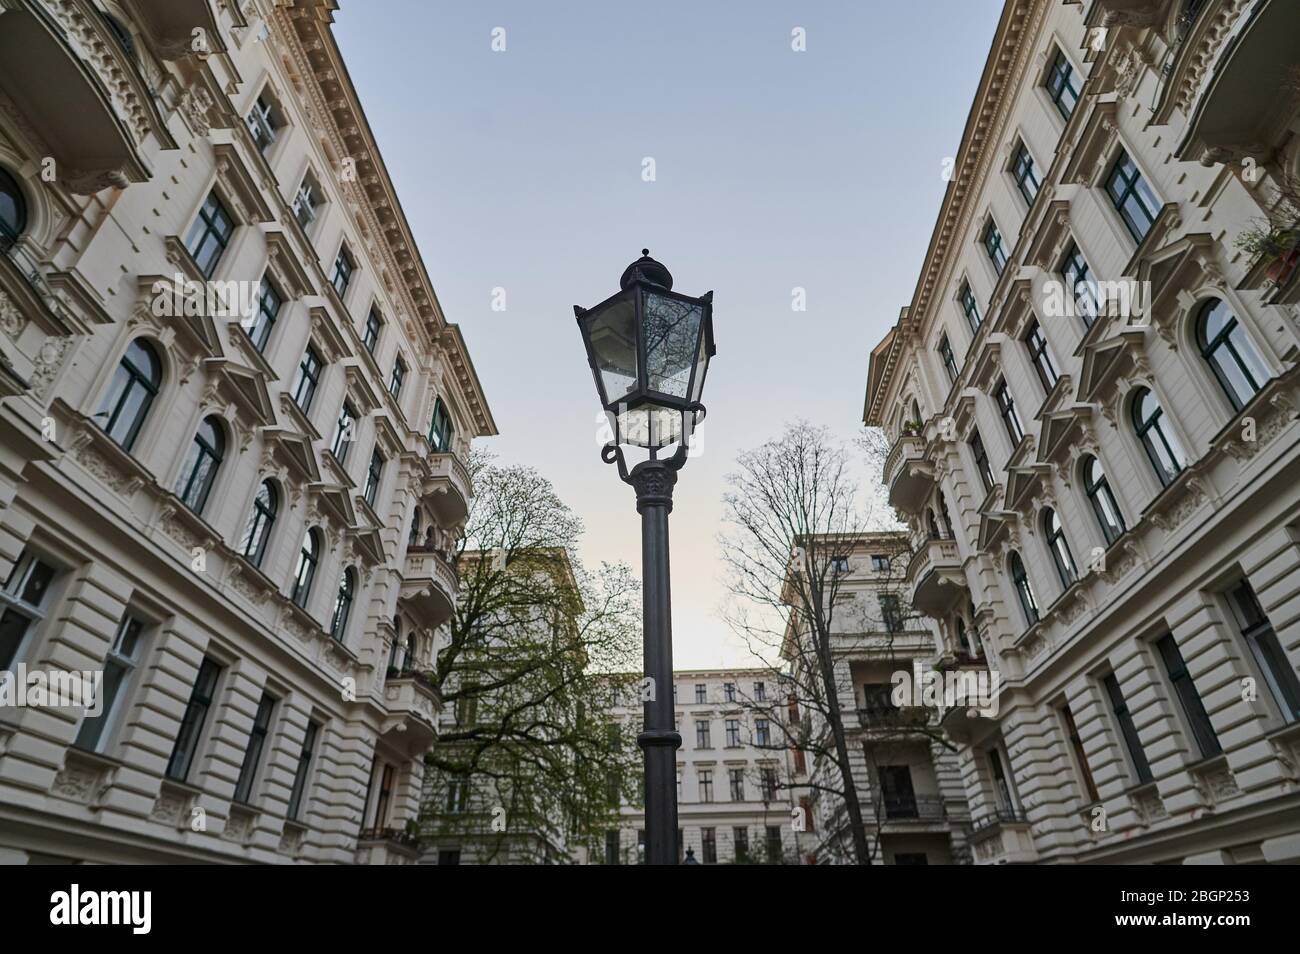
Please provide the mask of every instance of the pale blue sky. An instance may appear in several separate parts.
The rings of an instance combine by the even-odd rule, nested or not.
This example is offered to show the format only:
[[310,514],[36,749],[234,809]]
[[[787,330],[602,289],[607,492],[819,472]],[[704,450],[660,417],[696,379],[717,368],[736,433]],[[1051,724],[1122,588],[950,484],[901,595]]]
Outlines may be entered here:
[[[797,415],[827,425],[848,441],[859,431],[868,355],[910,298],[942,196],[941,161],[955,153],[1002,4],[1001,0],[936,0],[837,2],[486,2],[482,0],[344,0],[337,22],[337,37],[448,319],[460,323],[502,434],[484,443],[505,462],[537,465],[586,522],[585,560],[625,560],[640,570],[639,522],[632,493],[598,457],[595,392],[570,306],[593,304],[615,291],[621,270],[646,247],[674,273],[676,290],[695,295],[714,289],[717,350],[704,397],[703,451],[681,473],[671,525],[675,660],[678,668],[747,664],[750,658],[716,613],[723,594],[717,545],[724,480],[738,450],[761,444]],[[806,288],[807,311],[791,310],[794,287]],[[806,30],[806,52],[791,50],[791,30]],[[655,159],[656,182],[642,181],[643,158]],[[493,288],[505,289],[506,311],[492,311]],[[504,28],[506,51],[492,51],[492,32]]]

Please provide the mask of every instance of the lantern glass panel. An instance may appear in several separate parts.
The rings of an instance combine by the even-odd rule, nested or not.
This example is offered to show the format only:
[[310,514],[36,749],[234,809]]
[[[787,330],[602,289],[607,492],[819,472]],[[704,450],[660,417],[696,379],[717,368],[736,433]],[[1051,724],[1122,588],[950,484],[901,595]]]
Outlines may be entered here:
[[604,389],[606,405],[615,403],[636,387],[637,381],[637,351],[634,308],[632,298],[624,298],[592,318],[588,327],[588,336],[597,369]]
[[641,447],[662,447],[681,441],[683,411],[657,404],[642,404],[635,407],[621,406],[616,412],[618,442]]
[[697,348],[695,367],[691,381],[690,402],[695,403],[700,402],[705,377],[709,360],[707,335],[708,333],[706,323],[701,323],[700,332],[700,338]]
[[699,303],[647,291],[644,296],[643,313],[647,378],[648,389],[685,401],[688,397],[688,390],[699,347],[703,312]]

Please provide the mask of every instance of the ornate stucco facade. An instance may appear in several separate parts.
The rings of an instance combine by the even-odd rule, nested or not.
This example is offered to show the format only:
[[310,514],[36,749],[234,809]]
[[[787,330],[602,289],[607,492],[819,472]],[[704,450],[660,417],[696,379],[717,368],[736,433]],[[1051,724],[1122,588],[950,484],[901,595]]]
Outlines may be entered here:
[[959,762],[972,817],[975,862],[1295,862],[1300,856],[1300,575],[1299,278],[1295,264],[1300,118],[1300,6],[1274,0],[1007,0],[912,300],[872,355],[864,417],[893,441],[883,474],[891,501],[911,525],[916,543],[907,578],[910,603],[933,619],[948,650],[959,650],[959,627],[976,633],[1004,685],[996,718],[972,718],[964,707],[946,711],[942,726],[961,748]]
[[[983,665],[982,658],[964,652],[941,659],[932,622],[908,611],[903,598],[903,572],[907,562],[904,533],[864,533],[842,541],[827,537],[813,551],[834,556],[836,580],[826,599],[837,604],[829,622],[833,678],[844,730],[848,761],[862,814],[872,864],[953,864],[968,861],[967,832],[970,820],[956,755],[938,725],[938,710],[934,706],[898,704],[894,691],[900,673],[908,674],[910,688],[918,671]],[[807,806],[803,832],[797,833],[802,859],[821,864],[855,864],[842,772],[836,764],[825,702],[798,706],[807,752],[793,754],[792,804]],[[785,645],[795,692],[824,698],[817,654],[797,612],[792,614]],[[922,702],[919,693],[905,702]]]
[[[727,670],[678,670],[674,672],[675,715],[682,743],[677,753],[678,789],[678,819],[683,859],[688,849],[697,863],[797,863],[797,843],[792,824],[793,761],[778,727],[763,722],[779,718],[772,705],[779,699],[780,685],[771,669],[756,668]],[[604,856],[591,858],[592,863],[640,864],[645,823],[643,805],[624,804],[618,831],[607,832]],[[616,700],[613,715],[630,739],[641,729],[642,708],[634,694],[625,693]]]
[[[0,255],[0,578],[5,579],[0,669],[104,671],[103,715],[45,707],[0,709],[0,860],[412,863],[418,851],[406,829],[417,813],[425,753],[436,737],[439,699],[423,677],[458,589],[449,551],[472,492],[464,461],[472,438],[496,432],[459,329],[445,319],[331,32],[334,0],[120,0],[6,0],[0,4],[0,186],[5,229]],[[164,299],[177,277],[188,287],[248,298],[248,310],[219,316],[210,307],[173,318]]]

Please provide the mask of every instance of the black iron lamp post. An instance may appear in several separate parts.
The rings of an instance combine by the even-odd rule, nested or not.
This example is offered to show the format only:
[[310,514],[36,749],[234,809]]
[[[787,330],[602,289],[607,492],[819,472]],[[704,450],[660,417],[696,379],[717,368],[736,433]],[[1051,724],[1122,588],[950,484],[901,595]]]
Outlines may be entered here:
[[[617,463],[620,477],[635,489],[642,521],[644,674],[650,679],[644,692],[644,727],[637,740],[644,753],[647,860],[650,865],[678,864],[675,750],[682,744],[674,721],[668,525],[677,474],[687,459],[691,437],[706,413],[700,399],[709,362],[715,352],[712,324],[712,291],[696,299],[672,291],[672,275],[643,248],[643,255],[622,273],[619,292],[590,309],[574,307],[601,402],[614,434],[600,454],[605,463]],[[628,470],[622,448],[624,444],[648,449],[649,457]],[[670,457],[659,453],[675,445]]]

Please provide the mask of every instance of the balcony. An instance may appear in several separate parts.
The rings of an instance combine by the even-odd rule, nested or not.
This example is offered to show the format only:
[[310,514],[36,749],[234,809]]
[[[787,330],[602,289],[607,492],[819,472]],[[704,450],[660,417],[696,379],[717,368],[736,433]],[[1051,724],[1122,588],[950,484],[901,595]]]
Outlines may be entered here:
[[439,702],[436,692],[420,673],[402,672],[386,680],[383,689],[384,704],[387,711],[381,734],[414,757],[423,754],[436,739]]
[[1031,837],[1028,819],[1021,810],[1000,808],[974,821],[969,838],[976,864],[1021,864],[1034,862],[1038,857]]
[[116,49],[99,24],[71,4],[61,5],[57,15],[32,0],[17,0],[0,6],[0,88],[56,160],[58,180],[77,194],[92,194],[110,186],[121,187],[148,179],[149,171],[138,148],[151,131],[165,136],[132,70],[118,67]]
[[165,59],[177,59],[194,52],[194,31],[201,29],[205,36],[208,52],[225,52],[220,32],[208,0],[138,0],[137,5],[150,32],[157,40],[157,50]]
[[885,796],[882,805],[884,819],[891,823],[898,822],[932,823],[946,821],[947,814],[943,799],[938,796],[927,796],[910,795],[906,796]]
[[401,599],[406,602],[425,626],[435,628],[450,619],[454,611],[458,580],[448,552],[425,546],[409,546],[407,552],[405,570],[401,590]]
[[391,828],[372,828],[364,830],[359,834],[357,844],[357,863],[375,865],[402,865],[415,864],[418,860],[421,849],[421,842],[417,836],[402,830]]
[[905,434],[897,440],[887,456],[883,470],[890,505],[907,514],[919,513],[932,488],[933,472],[929,463],[923,460],[925,441],[922,436]]
[[932,618],[943,618],[967,592],[965,577],[956,541],[949,534],[924,538],[909,563],[906,578],[911,587],[909,602],[914,610]]
[[1288,135],[1287,124],[1292,115],[1287,83],[1300,65],[1300,48],[1294,40],[1300,33],[1300,5],[1291,0],[1261,0],[1255,4],[1235,38],[1230,39],[1216,61],[1209,56],[1191,58],[1192,67],[1198,71],[1185,77],[1189,93],[1199,93],[1199,99],[1187,104],[1192,113],[1187,132],[1176,151],[1176,156],[1205,163],[1234,162],[1245,156],[1267,156],[1282,145]]
[[441,453],[428,456],[429,472],[423,483],[423,494],[440,525],[445,528],[459,527],[467,517],[469,502],[472,495],[472,484],[470,476],[459,455],[452,453]]

